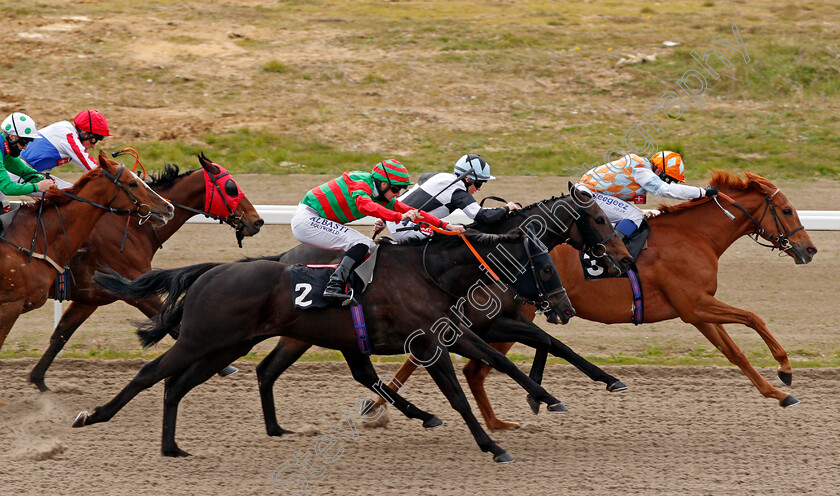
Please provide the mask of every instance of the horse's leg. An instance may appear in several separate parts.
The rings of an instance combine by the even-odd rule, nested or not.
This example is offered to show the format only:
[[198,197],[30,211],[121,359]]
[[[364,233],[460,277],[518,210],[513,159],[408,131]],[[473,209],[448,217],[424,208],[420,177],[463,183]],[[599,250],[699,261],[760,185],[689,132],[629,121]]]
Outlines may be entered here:
[[0,350],[1,350],[6,338],[16,321],[23,312],[23,304],[22,300],[17,302],[10,302],[0,306]]
[[463,332],[448,349],[453,352],[474,360],[478,360],[506,374],[519,384],[539,403],[547,403],[549,412],[567,412],[566,408],[561,402],[551,395],[543,388],[534,382],[501,353],[489,345],[467,328],[462,325],[458,327]]
[[495,320],[487,332],[480,337],[489,343],[515,341],[537,349],[537,353],[530,376],[538,385],[542,380],[546,357],[546,352],[567,361],[594,381],[605,383],[607,391],[621,391],[627,389],[626,385],[576,353],[569,347],[557,339],[551,336],[534,323],[521,317],[518,319],[502,318]]
[[[419,366],[412,360],[408,358],[403,364],[394,376],[394,377],[387,385],[392,391],[399,391],[399,390],[405,382],[417,368]],[[370,404],[365,408],[365,412],[383,407],[386,402],[386,400],[379,395],[374,403]]]
[[63,314],[51,337],[49,346],[29,375],[29,382],[37,386],[41,392],[49,391],[44,380],[46,372],[58,354],[66,343],[74,333],[96,310],[99,306],[75,302],[74,300]]
[[136,395],[163,379],[181,372],[201,357],[193,350],[188,350],[178,344],[177,340],[175,345],[160,356],[143,367],[124,389],[105,405],[95,408],[92,412],[84,411],[79,413],[73,423],[73,427],[80,427],[109,420]]
[[481,450],[485,452],[492,452],[494,461],[498,463],[507,463],[515,461],[506,451],[496,444],[482,428],[480,424],[473,414],[466,397],[457,379],[453,365],[449,356],[442,356],[427,367],[428,372],[446,397],[453,409],[460,413]]
[[[435,416],[418,408],[398,394],[395,390],[390,388],[386,391],[385,386],[381,381],[368,356],[358,353],[345,353],[344,357],[356,381],[380,395],[388,395],[388,402],[403,413],[408,418],[422,420],[424,428],[437,428],[443,424],[441,420]],[[369,408],[359,413],[368,417],[374,421],[379,417],[368,414]]]
[[792,381],[792,368],[786,352],[767,327],[765,322],[759,316],[752,312],[734,307],[711,296],[705,296],[698,304],[689,317],[691,320],[682,319],[690,323],[703,322],[718,324],[738,323],[749,327],[756,331],[767,345],[776,361],[780,364],[777,374],[784,384],[791,385]]
[[692,323],[700,332],[728,358],[730,362],[738,366],[757,388],[763,396],[777,399],[782,407],[788,407],[798,404],[799,400],[773,386],[763,377],[758,372],[720,324],[704,323]]
[[[10,331],[22,311],[22,303],[18,305],[17,303],[12,302],[0,307],[0,348],[1,350],[6,337]],[[0,407],[7,406],[8,403],[0,401]]]
[[161,443],[161,455],[172,457],[182,457],[191,456],[188,452],[181,450],[177,445],[175,438],[178,405],[181,399],[193,388],[209,379],[223,366],[248,352],[254,343],[250,341],[222,349],[195,362],[182,372],[171,376],[165,381],[164,410]]
[[293,432],[281,428],[277,421],[273,391],[273,387],[277,379],[285,370],[299,359],[305,351],[310,348],[312,344],[286,337],[282,337],[274,348],[258,365],[256,370],[263,413],[266,430],[269,436],[280,436],[284,434]]
[[[493,430],[508,430],[520,427],[518,423],[505,421],[498,419],[491,405],[484,386],[484,381],[492,369],[491,367],[476,360],[470,360],[463,370],[469,386],[488,429]],[[505,343],[491,343],[490,346],[502,353],[506,355],[515,343],[513,342]]]

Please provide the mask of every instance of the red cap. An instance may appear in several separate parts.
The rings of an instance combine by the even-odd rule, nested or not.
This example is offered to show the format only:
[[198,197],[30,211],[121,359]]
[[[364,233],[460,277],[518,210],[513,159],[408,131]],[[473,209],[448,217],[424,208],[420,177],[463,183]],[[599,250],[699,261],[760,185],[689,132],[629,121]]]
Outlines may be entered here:
[[97,110],[85,110],[76,115],[73,122],[77,127],[86,132],[103,136],[111,136],[109,130],[107,121],[103,115]]

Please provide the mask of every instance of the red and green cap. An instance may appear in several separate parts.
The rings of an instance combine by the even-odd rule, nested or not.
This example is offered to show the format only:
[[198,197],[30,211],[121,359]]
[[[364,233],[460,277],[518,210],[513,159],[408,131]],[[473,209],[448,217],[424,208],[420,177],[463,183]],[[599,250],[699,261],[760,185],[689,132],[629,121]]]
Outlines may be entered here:
[[389,185],[398,186],[409,186],[413,184],[410,180],[409,174],[405,166],[400,162],[394,159],[390,159],[381,162],[375,165],[372,170],[372,175],[374,179],[387,182]]

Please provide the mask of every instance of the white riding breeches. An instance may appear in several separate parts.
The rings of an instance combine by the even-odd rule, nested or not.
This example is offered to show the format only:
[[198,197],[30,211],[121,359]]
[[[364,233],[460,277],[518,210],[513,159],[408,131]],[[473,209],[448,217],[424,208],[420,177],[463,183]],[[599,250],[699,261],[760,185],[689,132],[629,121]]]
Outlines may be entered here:
[[614,224],[616,224],[623,220],[627,219],[633,222],[638,229],[644,217],[644,212],[633,204],[617,198],[599,193],[593,193],[595,201],[605,213],[610,221]]
[[345,251],[351,247],[360,244],[364,244],[370,248],[375,246],[375,241],[352,228],[320,216],[317,211],[305,204],[299,204],[291,219],[291,229],[293,234],[298,241],[325,249]]

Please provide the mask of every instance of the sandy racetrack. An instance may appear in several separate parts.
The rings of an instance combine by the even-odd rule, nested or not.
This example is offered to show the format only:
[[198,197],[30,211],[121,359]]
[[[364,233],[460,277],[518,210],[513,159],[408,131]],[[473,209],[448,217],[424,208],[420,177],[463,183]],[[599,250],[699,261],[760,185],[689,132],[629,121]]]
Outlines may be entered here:
[[[737,369],[705,367],[613,367],[608,370],[629,384],[629,392],[609,394],[569,367],[554,366],[546,373],[546,386],[569,406],[570,414],[533,416],[524,401],[524,393],[510,381],[493,374],[487,383],[503,417],[524,422],[521,430],[491,435],[517,459],[515,464],[499,466],[478,450],[461,419],[451,410],[426,373],[420,373],[407,384],[407,397],[445,420],[444,427],[430,432],[392,411],[388,428],[364,429],[354,413],[359,435],[355,440],[340,439],[345,452],[329,466],[310,459],[315,470],[325,469],[320,479],[310,475],[307,494],[652,494],[663,495],[800,494],[835,495],[840,489],[836,462],[840,435],[833,427],[840,419],[836,397],[840,388],[837,369],[797,370],[792,390],[804,403],[787,411],[760,397]],[[348,428],[345,415],[364,392],[341,363],[306,363],[295,365],[276,386],[280,425],[305,434],[270,439],[263,431],[253,364],[242,364],[242,372],[229,378],[215,378],[186,397],[180,411],[178,437],[181,447],[195,455],[183,460],[159,456],[162,386],[142,393],[110,422],[73,430],[69,425],[77,412],[103,403],[126,384],[143,362],[135,360],[94,361],[63,360],[53,370],[56,391],[42,396],[24,383],[31,359],[3,361],[1,395],[12,403],[0,417],[0,482],[4,494],[128,494],[294,494],[299,485],[282,490],[271,486],[271,473],[284,461],[294,464],[293,453],[313,452],[316,440],[333,426]],[[379,364],[380,373],[395,371],[394,364]],[[295,472],[291,467],[281,480]]]

